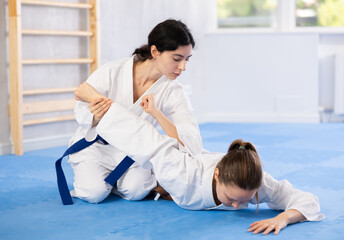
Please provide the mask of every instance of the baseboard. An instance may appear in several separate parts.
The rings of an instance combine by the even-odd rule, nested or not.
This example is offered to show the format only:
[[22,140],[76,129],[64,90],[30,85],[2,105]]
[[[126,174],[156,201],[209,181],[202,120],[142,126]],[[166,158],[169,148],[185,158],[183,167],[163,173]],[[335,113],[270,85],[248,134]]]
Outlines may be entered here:
[[257,123],[320,123],[320,118],[318,113],[310,114],[269,114],[251,113],[253,114],[245,113],[225,113],[211,112],[205,114],[197,115],[196,118],[198,123],[215,122],[237,122],[250,123],[248,122]]
[[[23,146],[24,152],[55,147],[61,146],[68,145],[70,139],[71,139],[72,135],[68,134],[69,135],[61,135],[50,137],[45,137],[32,139],[28,139],[23,141]],[[0,143],[0,155],[12,154],[14,153],[13,146],[10,142],[4,143]]]
[[344,122],[344,115],[337,115],[332,112],[334,111],[324,111],[320,112],[320,121],[325,123],[332,122]]
[[14,152],[13,149],[13,147],[11,143],[7,142],[3,143],[0,143],[0,155],[5,155],[10,154]]

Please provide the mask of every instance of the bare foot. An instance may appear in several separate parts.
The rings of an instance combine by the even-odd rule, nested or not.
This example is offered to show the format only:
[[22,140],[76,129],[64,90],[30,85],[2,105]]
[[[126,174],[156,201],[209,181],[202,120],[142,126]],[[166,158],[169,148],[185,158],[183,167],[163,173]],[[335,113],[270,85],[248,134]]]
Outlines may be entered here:
[[168,192],[163,188],[159,185],[152,190],[160,194],[163,199],[173,201],[173,200]]

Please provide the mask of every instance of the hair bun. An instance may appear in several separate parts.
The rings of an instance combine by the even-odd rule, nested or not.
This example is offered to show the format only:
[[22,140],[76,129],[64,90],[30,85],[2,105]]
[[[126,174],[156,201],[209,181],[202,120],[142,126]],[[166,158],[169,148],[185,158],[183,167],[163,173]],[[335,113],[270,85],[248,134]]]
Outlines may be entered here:
[[133,55],[136,54],[137,57],[139,61],[145,61],[147,59],[152,59],[151,52],[150,53],[150,48],[147,44],[145,45],[144,45],[139,48],[135,49],[135,52],[134,50]]

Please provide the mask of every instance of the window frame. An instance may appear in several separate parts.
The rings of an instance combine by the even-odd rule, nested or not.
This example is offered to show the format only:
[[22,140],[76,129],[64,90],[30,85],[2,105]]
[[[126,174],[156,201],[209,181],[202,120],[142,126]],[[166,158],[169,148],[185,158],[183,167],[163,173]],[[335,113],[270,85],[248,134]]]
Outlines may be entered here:
[[276,13],[276,27],[254,27],[232,28],[219,28],[217,21],[218,21],[217,8],[217,0],[214,0],[216,12],[216,32],[223,33],[271,33],[275,32],[280,33],[286,32],[291,33],[315,33],[336,34],[340,34],[344,33],[344,27],[315,27],[311,26],[305,27],[300,27],[296,26],[296,18],[295,14],[296,0],[278,0],[277,8]]

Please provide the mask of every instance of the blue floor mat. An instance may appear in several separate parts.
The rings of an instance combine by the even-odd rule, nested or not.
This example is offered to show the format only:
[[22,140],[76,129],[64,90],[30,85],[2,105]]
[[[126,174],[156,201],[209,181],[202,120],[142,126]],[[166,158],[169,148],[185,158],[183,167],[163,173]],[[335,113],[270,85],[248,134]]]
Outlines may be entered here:
[[[294,186],[317,195],[320,201],[322,212],[326,215],[326,219],[320,222],[307,222],[294,224],[282,230],[277,237],[272,234],[266,236],[253,234],[247,231],[249,225],[255,221],[276,216],[280,212],[268,209],[265,204],[260,205],[258,214],[254,206],[241,211],[191,211],[182,209],[172,202],[164,200],[154,201],[151,197],[141,201],[126,201],[112,194],[101,204],[90,204],[74,198],[74,205],[63,206],[57,190],[54,162],[64,151],[66,147],[60,147],[29,152],[21,156],[8,155],[0,156],[0,240],[23,239],[131,239],[256,239],[344,239],[344,208],[341,204],[344,200],[344,124],[277,124],[209,123],[200,125],[204,146],[209,151],[226,152],[229,144],[238,138],[253,142],[257,147],[262,160],[264,169],[277,179],[288,179]],[[63,166],[71,189],[73,176],[71,168],[64,159]]]

